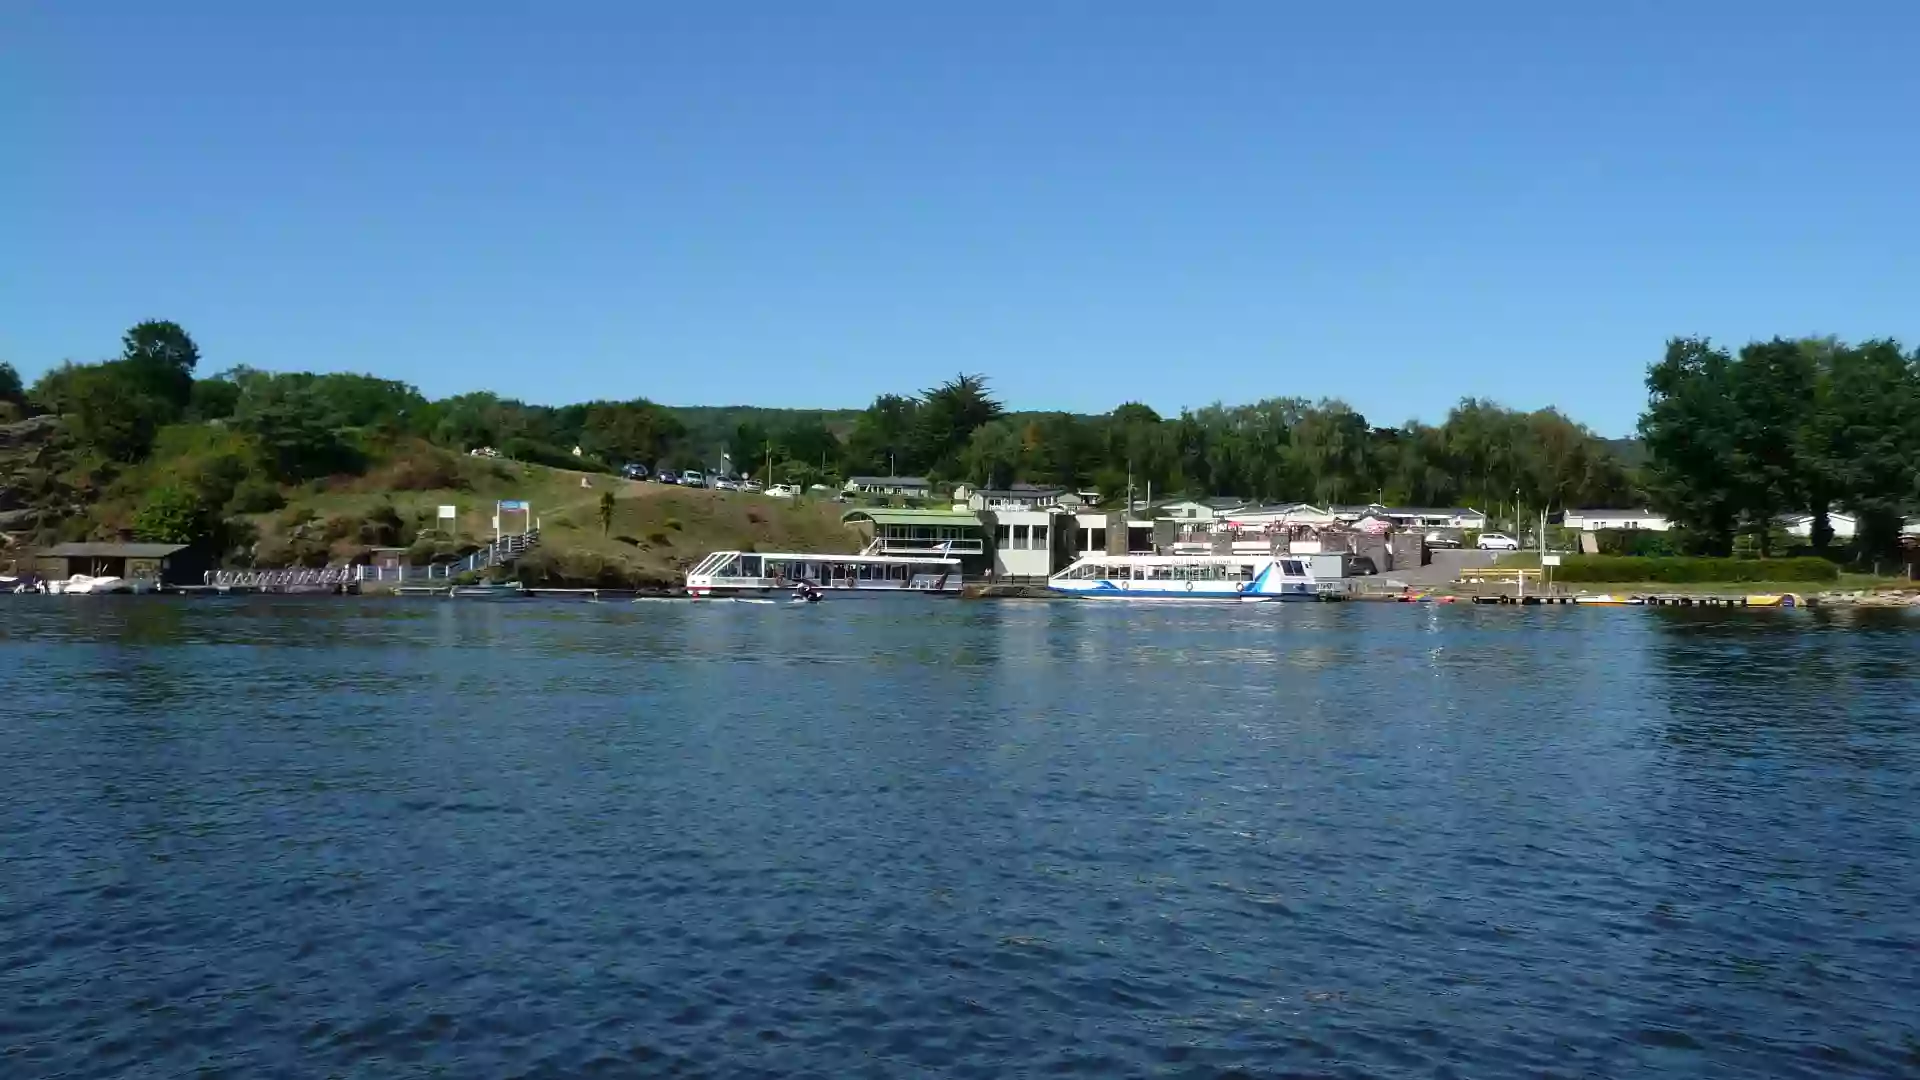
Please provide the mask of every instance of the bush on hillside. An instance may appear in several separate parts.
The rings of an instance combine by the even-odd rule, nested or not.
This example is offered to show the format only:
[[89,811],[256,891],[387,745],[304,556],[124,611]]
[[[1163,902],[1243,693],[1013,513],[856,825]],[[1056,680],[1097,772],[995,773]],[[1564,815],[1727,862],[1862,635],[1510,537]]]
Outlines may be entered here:
[[1594,531],[1600,555],[1611,556],[1668,557],[1682,554],[1670,534],[1640,529],[1605,529]]
[[1554,574],[1555,580],[1568,583],[1589,582],[1651,582],[1675,584],[1700,583],[1783,582],[1831,582],[1838,578],[1838,569],[1832,562],[1820,558],[1748,559],[1702,557],[1600,556],[1567,556]]
[[461,469],[459,461],[445,451],[422,445],[396,448],[394,458],[370,471],[357,487],[369,491],[412,491],[471,490],[471,484]]
[[524,438],[509,439],[499,450],[511,459],[566,470],[607,473],[616,472],[608,463],[594,455],[575,456],[568,450],[546,443]]

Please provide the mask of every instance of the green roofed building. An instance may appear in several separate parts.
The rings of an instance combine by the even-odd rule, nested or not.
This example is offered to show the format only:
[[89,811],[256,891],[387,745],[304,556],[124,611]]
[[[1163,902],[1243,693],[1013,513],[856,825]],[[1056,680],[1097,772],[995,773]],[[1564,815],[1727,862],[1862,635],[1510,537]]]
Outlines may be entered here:
[[874,537],[867,550],[871,554],[903,556],[947,554],[960,559],[968,576],[979,574],[990,565],[989,527],[978,514],[965,510],[862,508],[849,509],[842,517],[844,523],[852,525],[871,524]]

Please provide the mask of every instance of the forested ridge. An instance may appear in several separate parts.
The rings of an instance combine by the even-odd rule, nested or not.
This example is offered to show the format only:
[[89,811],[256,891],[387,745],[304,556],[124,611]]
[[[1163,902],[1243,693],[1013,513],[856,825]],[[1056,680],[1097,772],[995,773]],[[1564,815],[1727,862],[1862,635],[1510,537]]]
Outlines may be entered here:
[[1604,439],[1553,408],[1521,412],[1478,398],[1460,401],[1436,424],[1379,425],[1341,401],[1274,398],[1247,404],[1212,404],[1165,417],[1142,403],[1121,403],[1105,415],[1008,411],[982,376],[965,374],[919,392],[883,390],[865,408],[818,411],[735,406],[670,407],[642,398],[547,406],[474,391],[432,401],[408,383],[361,374],[279,373],[238,365],[205,376],[199,348],[178,324],[152,320],[128,329],[115,359],[53,368],[29,386],[0,364],[0,407],[14,419],[39,413],[59,415],[69,449],[56,464],[14,479],[50,508],[118,501],[129,521],[50,511],[39,524],[39,540],[116,528],[145,537],[186,540],[218,535],[234,517],[270,511],[302,487],[357,477],[424,447],[457,454],[485,446],[518,461],[605,472],[624,465],[720,468],[806,484],[860,475],[914,475],[999,487],[1020,480],[1117,496],[1126,491],[1278,501],[1472,506],[1495,512],[1553,513],[1568,507],[1650,505],[1672,515],[1688,550],[1725,554],[1744,536],[1766,553],[1779,515],[1845,509],[1859,516],[1863,550],[1887,550],[1920,497],[1920,360],[1889,340],[1850,345],[1831,339],[1772,339],[1732,352],[1701,339],[1675,338],[1648,371],[1649,405],[1639,424],[1640,441]]

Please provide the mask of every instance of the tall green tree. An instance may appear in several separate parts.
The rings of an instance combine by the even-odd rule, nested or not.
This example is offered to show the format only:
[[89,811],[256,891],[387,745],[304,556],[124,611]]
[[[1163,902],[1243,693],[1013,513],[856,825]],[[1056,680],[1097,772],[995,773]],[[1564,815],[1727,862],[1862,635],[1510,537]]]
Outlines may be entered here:
[[277,480],[300,481],[337,473],[357,473],[363,464],[359,449],[343,434],[338,418],[329,412],[325,400],[308,384],[297,381],[272,380],[247,388],[233,421],[236,428],[253,436]]
[[1370,500],[1376,496],[1379,486],[1372,471],[1369,450],[1370,427],[1363,416],[1341,401],[1325,401],[1307,412],[1292,428],[1290,454],[1310,488],[1310,498],[1321,505]]
[[839,440],[818,418],[802,417],[785,427],[775,438],[776,444],[784,449],[789,458],[821,470],[823,474],[829,474],[838,467],[844,455],[844,449]]
[[1811,358],[1798,342],[1777,338],[1747,345],[1730,371],[1729,386],[1735,502],[1763,557],[1771,553],[1771,536],[1779,515],[1805,505],[1807,463],[1801,458],[1799,433],[1808,421],[1814,396],[1815,373]]
[[191,398],[193,375],[200,358],[199,349],[189,334],[175,322],[160,320],[151,320],[137,324],[124,334],[121,361],[129,378],[138,389],[164,403],[165,411],[169,416],[177,416],[184,412]]
[[9,363],[0,360],[0,401],[10,402],[18,404],[25,401],[24,387],[17,370]]
[[1838,347],[1829,354],[1828,388],[1820,397],[1818,415],[1814,418],[1813,467],[1829,482],[1838,501],[1856,515],[1858,547],[1865,558],[1890,557],[1897,552],[1903,520],[1920,498],[1920,393],[1920,357],[1910,360],[1892,340],[1875,340],[1856,347]]
[[975,429],[1001,416],[1004,410],[1000,402],[991,396],[985,377],[973,374],[961,374],[948,382],[925,392],[916,411],[911,443],[914,463],[934,475],[953,476],[961,471],[959,457]]
[[973,431],[962,457],[965,478],[980,487],[1003,489],[1011,485],[1020,471],[1024,455],[1024,446],[1020,430],[1008,420],[998,419],[982,425]]
[[592,402],[584,410],[580,443],[589,451],[615,463],[640,463],[652,468],[669,453],[672,447],[686,433],[683,423],[670,412],[644,398],[624,402]]
[[924,466],[913,454],[919,406],[916,400],[898,395],[885,394],[878,397],[855,421],[846,443],[843,456],[848,473],[854,475],[885,475],[895,472],[907,473]]
[[122,463],[136,463],[147,454],[160,427],[169,420],[169,404],[151,395],[119,362],[68,368],[59,374],[58,390],[53,392],[76,440],[109,460]]
[[1643,472],[1655,504],[1680,527],[1682,540],[1701,554],[1729,554],[1743,504],[1736,452],[1740,431],[1732,387],[1733,360],[1728,352],[1703,338],[1676,338],[1669,341],[1663,359],[1648,369],[1649,405],[1637,425],[1648,456]]

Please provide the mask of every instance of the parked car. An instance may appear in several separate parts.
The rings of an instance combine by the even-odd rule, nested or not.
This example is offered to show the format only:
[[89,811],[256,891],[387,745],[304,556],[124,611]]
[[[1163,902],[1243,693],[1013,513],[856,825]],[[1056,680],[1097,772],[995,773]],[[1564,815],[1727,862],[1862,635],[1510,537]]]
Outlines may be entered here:
[[800,493],[796,486],[788,484],[776,484],[766,489],[765,494],[770,497],[779,498],[794,498]]
[[680,482],[678,475],[673,470],[662,469],[655,476],[656,481],[663,484],[675,485]]
[[499,452],[494,448],[486,446],[482,446],[469,450],[470,456],[478,457],[495,458],[500,456]]
[[1461,544],[1460,537],[1437,531],[1429,531],[1425,537],[1425,544],[1431,548],[1459,548]]
[[649,471],[645,465],[634,463],[630,463],[622,467],[621,474],[624,478],[636,481],[644,480],[649,476]]
[[760,482],[752,480],[741,481],[740,490],[747,493],[763,493],[764,487]]
[[1358,554],[1347,554],[1343,561],[1343,570],[1344,576],[1351,577],[1374,576],[1379,572],[1377,566],[1372,557]]
[[1482,532],[1478,538],[1477,547],[1482,550],[1496,550],[1517,551],[1519,547],[1519,542],[1512,537],[1502,533],[1494,532]]
[[723,477],[717,477],[711,483],[711,487],[717,490],[737,491],[740,490],[740,485],[735,481],[731,479]]
[[694,488],[704,488],[709,485],[703,473],[697,470],[685,470],[680,473],[679,482],[682,486]]

